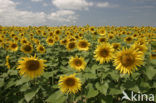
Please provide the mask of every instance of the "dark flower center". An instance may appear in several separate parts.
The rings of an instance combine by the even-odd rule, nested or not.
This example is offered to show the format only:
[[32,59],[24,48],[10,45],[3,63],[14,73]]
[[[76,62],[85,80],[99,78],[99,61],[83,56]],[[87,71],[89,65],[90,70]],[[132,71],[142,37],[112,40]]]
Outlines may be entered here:
[[108,50],[104,48],[105,49],[100,50],[100,56],[105,57],[107,57],[109,54],[109,50]]
[[68,78],[65,80],[65,84],[68,86],[74,86],[76,82],[74,78]]
[[27,51],[31,51],[31,49],[32,49],[30,45],[25,45],[24,50]]
[[30,60],[26,62],[26,68],[29,70],[33,70],[31,71],[39,69],[40,65],[39,61],[37,60]]
[[76,66],[81,66],[82,65],[82,61],[78,59],[77,59],[74,61]]
[[87,43],[85,42],[80,42],[79,46],[82,48],[86,48],[87,47]]
[[133,65],[135,61],[135,57],[133,55],[129,54],[124,54],[121,58],[121,62],[123,66],[127,67]]
[[75,48],[75,43],[71,42],[73,43],[69,43],[69,48],[71,49]]
[[17,46],[17,44],[12,44],[11,46],[12,48],[16,48]]

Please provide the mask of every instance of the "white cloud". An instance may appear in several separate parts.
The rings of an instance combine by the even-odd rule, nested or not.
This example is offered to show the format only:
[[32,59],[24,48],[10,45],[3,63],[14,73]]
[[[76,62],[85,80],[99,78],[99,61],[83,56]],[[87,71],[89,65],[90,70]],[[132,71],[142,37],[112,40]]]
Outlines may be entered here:
[[30,0],[33,2],[40,2],[44,0],[42,0]]
[[70,10],[58,10],[58,11],[51,13],[48,17],[49,20],[54,20],[62,22],[64,21],[68,22],[72,22],[75,23],[77,19],[78,15],[76,15],[74,11]]
[[43,3],[44,8],[45,7],[49,5],[47,3]]
[[77,10],[88,9],[88,7],[93,5],[93,3],[92,2],[88,2],[85,0],[52,0],[52,4],[56,6],[57,8],[62,9],[66,9]]
[[115,8],[120,6],[116,4],[111,4],[108,2],[100,2],[96,4],[97,7],[104,8]]
[[16,3],[10,0],[0,0],[0,5],[1,3],[0,10],[0,23],[1,25],[5,25],[9,26],[12,25],[19,26],[36,25],[43,25],[50,22],[52,23],[56,21],[59,22],[65,22],[63,23],[74,21],[77,19],[77,15],[76,17],[75,12],[67,10],[68,11],[63,10],[65,11],[60,11],[52,12],[51,14],[47,14],[43,12],[39,12],[25,11],[20,10],[16,9],[16,5],[17,5]]

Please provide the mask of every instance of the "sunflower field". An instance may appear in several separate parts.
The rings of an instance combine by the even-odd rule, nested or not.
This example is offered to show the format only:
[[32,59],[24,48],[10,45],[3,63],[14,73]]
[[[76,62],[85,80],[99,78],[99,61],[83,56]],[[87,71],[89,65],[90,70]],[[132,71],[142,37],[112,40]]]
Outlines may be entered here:
[[[8,27],[0,26],[0,102],[3,103],[133,103],[138,101],[122,100],[123,92],[124,90],[129,96],[132,90],[135,93],[154,94],[152,103],[156,102],[156,27],[135,27],[125,26],[121,27],[113,26],[98,26],[100,27],[85,25],[87,26],[70,26],[50,27],[46,26],[34,27],[36,26],[20,27],[12,26]],[[138,102],[142,103],[146,102]]]

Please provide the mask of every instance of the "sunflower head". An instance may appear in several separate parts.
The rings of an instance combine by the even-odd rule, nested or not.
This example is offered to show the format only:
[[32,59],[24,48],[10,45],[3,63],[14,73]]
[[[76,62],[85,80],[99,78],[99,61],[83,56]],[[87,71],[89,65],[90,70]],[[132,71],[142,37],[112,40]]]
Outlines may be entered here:
[[11,42],[10,45],[10,50],[13,51],[17,51],[18,49],[18,44],[13,42]]
[[78,50],[81,50],[84,51],[82,50],[87,51],[89,49],[90,43],[86,40],[80,40],[77,44],[77,46]]
[[39,76],[40,76],[43,71],[45,67],[44,61],[45,62],[47,61],[40,59],[39,59],[34,56],[35,57],[22,57],[21,60],[18,61],[18,65],[19,64],[17,68],[17,69],[21,69],[19,71],[20,75],[24,75],[28,76],[32,78]]
[[25,53],[30,53],[28,54],[32,53],[33,49],[32,45],[30,44],[24,44],[23,46],[22,44],[21,51]]
[[121,44],[119,43],[112,43],[112,45],[114,49],[115,50],[119,50],[121,46]]
[[98,30],[98,34],[102,35],[106,35],[106,31],[105,28],[99,28]]
[[152,54],[150,56],[151,61],[153,59],[156,59],[156,53]]
[[82,38],[84,34],[81,32],[78,33],[79,38]]
[[133,44],[131,47],[136,50],[140,51],[144,53],[146,52],[148,48],[147,49],[146,45]]
[[67,50],[70,50],[68,51],[73,50],[77,47],[77,46],[76,42],[72,41],[74,42],[68,42],[68,44],[66,46]]
[[53,32],[49,32],[49,36],[51,37],[55,35],[54,34]]
[[53,38],[52,37],[48,37],[46,40],[47,43],[49,43],[47,44],[51,46],[54,45],[55,42]]
[[125,42],[128,44],[132,42],[133,41],[133,37],[129,36],[125,38]]
[[98,40],[99,43],[103,43],[107,42],[107,38],[105,37],[100,37]]
[[47,36],[47,33],[46,32],[42,32],[42,36],[45,37]]
[[131,71],[137,70],[137,66],[141,66],[143,63],[143,53],[139,51],[132,49],[134,48],[124,49],[123,47],[123,50],[117,52],[115,57],[114,60],[114,65],[115,65],[117,70],[120,70],[121,73],[127,73],[129,74],[133,72]]
[[25,38],[23,38],[20,40],[21,44],[27,44],[28,42],[29,41]]
[[92,25],[89,29],[89,31],[93,33],[95,31],[95,27],[93,26]]
[[108,37],[109,39],[113,39],[114,38],[114,34],[113,33],[109,33]]
[[86,61],[85,63],[84,58],[80,57],[80,59],[77,55],[76,57],[71,57],[71,59],[69,61],[70,66],[74,69],[79,71],[84,70],[86,66]]
[[68,43],[68,39],[62,39],[61,41],[60,39],[60,44],[65,45]]
[[37,47],[37,51],[41,53],[41,54],[45,53],[46,50],[45,49],[43,45],[38,45]]
[[59,40],[59,36],[57,35],[55,35],[54,40],[57,41]]
[[60,35],[62,33],[60,29],[56,29],[54,32],[55,35]]
[[81,84],[82,86],[80,79],[74,76],[76,75],[74,74],[67,76],[61,76],[59,80],[59,84],[58,84],[60,88],[60,90],[64,93],[71,93],[75,94],[76,93],[80,90],[81,90]]
[[103,62],[109,62],[113,57],[113,53],[114,49],[113,49],[112,45],[111,45],[108,43],[104,43],[102,44],[97,46],[97,47],[94,53],[95,54],[94,58],[95,56],[96,60],[100,62],[101,65]]
[[15,40],[16,42],[20,39],[16,36],[14,36],[13,40],[14,38],[14,42]]

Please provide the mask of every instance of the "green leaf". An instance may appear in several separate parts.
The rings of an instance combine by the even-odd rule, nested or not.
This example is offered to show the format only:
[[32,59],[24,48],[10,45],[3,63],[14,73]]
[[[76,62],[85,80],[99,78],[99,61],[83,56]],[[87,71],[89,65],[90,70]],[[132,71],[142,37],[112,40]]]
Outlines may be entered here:
[[153,59],[151,60],[150,61],[153,66],[156,66],[156,59]]
[[109,73],[111,76],[113,80],[118,81],[120,76],[120,74],[116,71],[115,70]]
[[101,103],[113,103],[113,99],[112,96],[108,96],[110,95],[106,96],[101,99]]
[[29,102],[31,99],[32,101],[32,99],[36,94],[39,90],[41,88],[37,88],[32,90],[31,90],[27,92],[26,92],[24,96],[26,101]]
[[154,79],[153,78],[156,74],[156,69],[153,68],[155,67],[149,66],[150,67],[146,68],[146,72],[145,73],[150,80]]
[[6,87],[6,89],[11,87],[12,86],[17,82],[13,81],[15,80],[15,78],[11,78],[8,83]]
[[109,94],[111,95],[115,95],[122,94],[122,91],[120,89],[112,88],[111,87]]
[[46,98],[46,102],[51,103],[64,103],[65,100],[67,100],[67,96],[63,96],[65,95],[61,92],[59,91],[55,91],[57,92],[51,94],[48,98],[47,100]]
[[153,88],[156,88],[156,82],[153,83]]
[[13,75],[17,75],[17,70],[10,70],[9,69],[8,74]]
[[86,79],[93,79],[97,78],[96,74],[94,73],[95,74],[91,73],[86,73],[82,76]]
[[137,84],[132,87],[128,89],[131,90],[135,92],[139,92],[140,90],[138,86],[138,84]]
[[57,73],[56,69],[55,71],[48,72],[44,72],[43,74],[43,78],[44,76],[47,80],[49,77],[53,77],[53,75]]
[[151,86],[150,87],[149,83],[141,81],[143,82],[140,83],[140,87],[147,89],[149,89]]
[[107,90],[109,86],[107,82],[103,83],[105,84],[100,84],[98,81],[95,86],[96,86],[97,90],[98,90],[105,95],[107,95]]
[[21,85],[24,83],[28,82],[29,80],[30,82],[30,79],[26,77],[23,77],[19,80],[17,80],[16,85],[16,86]]
[[20,89],[21,92],[23,92],[29,89],[30,89],[29,84],[27,83],[23,85],[22,85]]
[[5,82],[4,83],[4,79],[0,79],[0,87],[4,86]]
[[136,80],[140,75],[140,73],[132,73],[132,75],[131,75],[134,80]]
[[88,90],[88,92],[86,96],[87,98],[96,97],[94,96],[98,95],[98,91],[93,88],[93,84],[89,83],[87,86]]

